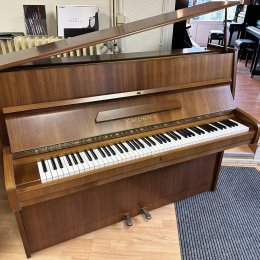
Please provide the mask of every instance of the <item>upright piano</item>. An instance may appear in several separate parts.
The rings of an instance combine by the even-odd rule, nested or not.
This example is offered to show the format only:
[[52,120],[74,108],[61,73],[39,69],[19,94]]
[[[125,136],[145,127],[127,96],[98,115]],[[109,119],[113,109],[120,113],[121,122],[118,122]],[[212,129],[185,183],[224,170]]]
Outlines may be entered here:
[[131,216],[136,216],[142,212],[147,214],[151,210],[205,191],[214,191],[216,184],[224,150],[237,146],[257,142],[259,135],[259,122],[243,111],[235,107],[233,101],[235,82],[236,55],[234,50],[216,46],[178,50],[171,52],[154,52],[95,56],[83,61],[80,57],[38,60],[59,53],[121,37],[183,20],[198,15],[232,6],[238,2],[211,2],[204,4],[81,36],[41,46],[33,49],[5,55],[0,58],[0,102],[1,106],[0,123],[5,183],[11,208],[15,215],[27,257],[32,253],[89,232],[126,219],[127,224],[131,226]]

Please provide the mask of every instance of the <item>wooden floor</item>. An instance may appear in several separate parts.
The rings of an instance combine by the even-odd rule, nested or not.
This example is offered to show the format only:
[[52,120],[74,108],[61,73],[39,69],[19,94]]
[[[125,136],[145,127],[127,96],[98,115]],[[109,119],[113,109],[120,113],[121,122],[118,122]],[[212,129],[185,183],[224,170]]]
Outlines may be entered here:
[[[127,228],[122,222],[61,244],[34,254],[33,259],[53,260],[60,259],[64,260],[77,259],[91,259],[95,260],[116,259],[134,259],[141,260],[145,259],[150,260],[156,259],[168,260],[166,259],[176,260],[181,259],[174,205],[172,204],[153,211],[151,211],[153,219],[147,222],[140,215],[133,219],[134,223],[133,227]],[[26,259],[14,216],[10,211],[6,195],[2,176],[0,176],[0,260],[11,260]],[[249,68],[244,68],[243,64],[239,64],[238,69],[237,84],[237,88],[235,100],[236,105],[249,112],[260,121],[260,77],[250,78],[249,72]],[[254,165],[246,164],[245,166],[256,166],[260,170],[260,165]]]

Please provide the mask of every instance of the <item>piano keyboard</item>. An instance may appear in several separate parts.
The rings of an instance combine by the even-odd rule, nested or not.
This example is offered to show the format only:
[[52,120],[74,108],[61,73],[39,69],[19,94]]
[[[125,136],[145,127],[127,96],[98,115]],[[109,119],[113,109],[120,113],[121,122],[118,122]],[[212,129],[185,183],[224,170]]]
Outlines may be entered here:
[[91,149],[77,152],[58,157],[54,157],[46,160],[42,160],[37,162],[40,178],[42,183],[66,177],[119,163],[171,150],[175,150],[183,147],[218,139],[240,133],[247,132],[249,128],[233,120],[224,120],[218,122],[185,128],[144,137],[110,145],[97,147],[96,149]]

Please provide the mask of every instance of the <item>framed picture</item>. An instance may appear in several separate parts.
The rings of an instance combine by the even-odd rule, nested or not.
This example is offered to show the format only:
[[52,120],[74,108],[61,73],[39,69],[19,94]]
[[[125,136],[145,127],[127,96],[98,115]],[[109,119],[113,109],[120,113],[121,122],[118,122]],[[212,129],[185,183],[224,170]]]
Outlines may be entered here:
[[24,11],[25,22],[26,34],[29,35],[46,35],[49,33],[47,32],[46,15],[45,6],[43,5],[23,5]]

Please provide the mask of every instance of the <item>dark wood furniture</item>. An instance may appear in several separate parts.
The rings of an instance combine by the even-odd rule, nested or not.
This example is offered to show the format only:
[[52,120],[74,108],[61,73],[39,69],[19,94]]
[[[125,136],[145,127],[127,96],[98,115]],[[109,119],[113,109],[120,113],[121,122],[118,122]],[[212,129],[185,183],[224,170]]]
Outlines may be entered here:
[[[238,32],[237,39],[242,38],[244,39],[247,26],[255,26],[257,22],[260,18],[260,5],[251,4],[250,5],[244,7],[244,5],[240,5],[236,8],[238,9],[234,20],[233,21],[229,21],[227,25],[229,29],[230,34],[228,44],[228,46],[230,46],[232,38],[234,32]],[[241,11],[241,9],[245,8],[246,7],[246,11]]]
[[[186,10],[178,11],[126,25],[71,39],[15,54],[7,55],[0,59],[0,68],[5,70],[0,73],[0,103],[3,110],[0,117],[1,139],[3,146],[4,174],[6,187],[11,208],[15,215],[27,256],[34,252],[72,238],[117,222],[122,220],[127,212],[132,216],[138,215],[143,207],[151,210],[198,193],[215,189],[223,152],[226,149],[244,144],[257,142],[259,135],[259,123],[249,115],[234,107],[232,95],[235,91],[235,79],[236,57],[235,51],[220,47],[185,49],[172,52],[133,54],[122,54],[100,57],[91,57],[85,62],[81,58],[53,60],[49,63],[44,61],[13,68],[14,65],[21,65],[26,61],[31,61],[82,46],[96,43],[178,21],[196,15],[236,4],[236,2],[214,2]],[[234,119],[249,127],[249,131],[238,134],[167,151],[43,183],[41,181],[37,166],[37,161],[51,157],[119,142],[162,132],[230,118]]]
[[255,26],[250,26],[246,28],[246,33],[248,33],[252,35],[257,39],[258,39],[258,44],[256,52],[253,61],[252,59],[251,73],[251,77],[253,77],[255,75],[260,75],[260,70],[257,70],[257,66],[259,61],[260,55],[260,28],[254,27]]

